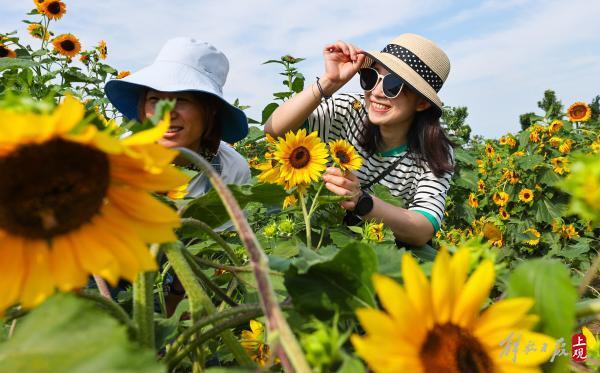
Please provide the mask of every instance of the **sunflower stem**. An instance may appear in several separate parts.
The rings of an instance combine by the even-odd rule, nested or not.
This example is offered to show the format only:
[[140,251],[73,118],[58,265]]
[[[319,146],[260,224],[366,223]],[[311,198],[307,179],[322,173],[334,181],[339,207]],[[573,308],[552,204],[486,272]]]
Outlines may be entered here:
[[578,288],[578,293],[580,296],[583,295],[587,287],[596,275],[600,266],[600,254],[597,254],[597,256],[588,270],[585,274]]
[[267,258],[235,198],[214,169],[207,161],[196,153],[184,148],[177,148],[183,156],[205,171],[214,189],[218,193],[238,232],[239,236],[247,250],[257,283],[259,296],[265,317],[268,332],[278,334],[283,348],[280,358],[286,353],[295,372],[302,373],[311,371],[297,340],[288,324],[280,308],[268,273],[269,267]]
[[[185,256],[181,242],[176,242],[163,245],[164,252],[186,291],[189,301],[190,312],[192,323],[197,323],[204,314],[214,314],[216,309],[211,300],[205,292],[197,280],[193,270]],[[240,365],[247,366],[254,365],[230,330],[222,330],[220,334],[225,344],[232,353]]]
[[114,300],[110,299],[91,291],[86,291],[84,290],[77,293],[77,296],[83,298],[96,302],[100,306],[110,313],[114,317],[128,328],[129,332],[134,334],[137,333],[136,327],[135,325],[125,310],[118,304]]
[[[187,341],[182,347],[177,354],[172,354],[169,356],[170,351],[175,351],[175,348],[171,349],[165,358],[169,370],[171,370],[182,360],[195,349],[212,338],[228,330],[244,323],[246,323],[260,315],[263,310],[257,309],[258,310],[248,311],[237,316],[221,322],[204,322],[200,319],[195,325],[194,332],[196,333],[210,323],[214,323],[214,327],[205,332],[198,334],[197,337],[192,340]],[[249,366],[256,367],[248,355],[245,355],[250,362]]]
[[212,228],[205,223],[196,219],[190,218],[182,218],[182,225],[201,229],[202,231],[206,233],[217,243],[221,246],[231,261],[233,263],[237,266],[241,266],[241,262],[235,254],[229,245],[218,233],[214,232]]
[[238,305],[216,284],[205,274],[202,271],[202,270],[196,261],[194,256],[186,250],[183,250],[184,255],[189,263],[192,270],[198,279],[208,287],[217,296],[223,301],[233,307]]
[[206,326],[217,322],[223,319],[237,319],[240,325],[248,320],[255,318],[262,314],[262,310],[259,304],[245,304],[210,315],[203,317],[180,334],[170,346],[164,358],[164,359],[170,366],[170,360],[176,355],[177,351],[185,345],[186,341],[202,330]]
[[310,216],[306,208],[306,202],[302,193],[299,193],[300,203],[302,208],[303,216],[305,224],[306,236],[306,245],[308,249],[311,249],[312,245],[311,231]]
[[592,300],[587,300],[580,302],[576,303],[576,317],[578,318],[591,316],[600,314],[600,299],[590,299]]
[[154,350],[155,346],[154,312],[153,289],[155,272],[147,272],[143,273],[139,273],[133,285],[133,316],[137,329],[138,340],[140,344]]
[[324,185],[325,185],[325,182],[321,182],[315,195],[311,204],[308,215],[309,215],[309,220],[318,205],[317,201],[320,194]]
[[99,276],[94,274],[93,277],[99,291],[102,296],[108,299],[113,299],[106,281],[104,279]]

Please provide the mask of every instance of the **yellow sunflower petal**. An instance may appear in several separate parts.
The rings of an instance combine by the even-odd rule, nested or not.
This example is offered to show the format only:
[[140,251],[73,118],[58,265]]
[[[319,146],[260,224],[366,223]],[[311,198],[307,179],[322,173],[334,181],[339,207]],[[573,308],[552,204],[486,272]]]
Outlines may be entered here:
[[431,295],[430,284],[416,261],[409,252],[403,255],[402,264],[402,272],[404,280],[404,287],[410,300],[416,311],[420,314],[423,325],[427,328],[431,327],[433,320],[431,312]]
[[593,333],[585,326],[582,327],[582,332],[586,338],[586,341],[587,345],[590,350],[594,350],[598,347],[598,342],[595,337]]
[[111,186],[108,191],[108,195],[110,202],[120,209],[126,215],[140,221],[144,221],[160,223],[166,223],[179,224],[179,217],[175,211],[163,203],[146,193],[133,188],[117,186]]
[[59,134],[65,134],[71,131],[83,119],[85,111],[83,104],[70,95],[66,95],[62,104],[54,111],[53,118],[55,121],[55,132]]
[[111,285],[115,286],[118,282],[120,274],[120,270],[118,261],[102,241],[102,236],[96,238],[92,233],[92,229],[90,223],[76,231],[70,233],[68,237],[73,247],[75,248],[76,254],[82,266],[87,272],[100,276],[108,281]]
[[122,141],[124,145],[133,146],[139,145],[143,145],[153,143],[161,139],[168,129],[170,125],[170,113],[166,112],[163,116],[162,120],[154,127],[150,129],[136,133],[126,138]]
[[132,159],[126,156],[119,155],[110,157],[111,167],[111,175],[113,179],[126,185],[130,185],[148,191],[168,191],[176,188],[189,182],[189,176],[172,167],[163,168],[161,173],[155,174],[147,173],[144,169],[144,165],[140,161]]
[[[508,345],[498,346],[490,352],[490,356],[498,366],[505,368],[512,366],[516,368],[521,368],[530,367],[534,368],[550,359],[554,351],[556,344],[556,340],[548,336],[538,333],[522,330],[513,330],[507,329],[506,338],[510,337],[510,332],[514,333],[509,343],[519,343],[516,359],[513,350],[515,344],[509,345],[511,351],[508,355],[504,349]],[[531,351],[527,353],[523,351],[526,345],[530,344],[535,347],[536,351]],[[546,351],[541,351],[544,345],[546,346]]]
[[179,223],[168,224],[144,221],[144,222],[133,219],[114,206],[109,204],[103,207],[102,213],[106,218],[114,224],[121,227],[127,227],[136,232],[139,237],[146,243],[160,243],[171,242],[177,240],[174,230],[178,225]]
[[451,274],[450,269],[450,256],[448,252],[445,248],[442,248],[437,255],[433,264],[431,279],[431,286],[432,302],[435,321],[440,324],[446,323],[450,318],[454,304],[453,303],[454,293],[453,295],[452,281],[452,277],[448,278],[448,275]]
[[467,277],[468,267],[469,269],[470,251],[466,248],[462,248],[457,251],[452,257],[450,265],[451,279],[455,298],[453,302],[456,302],[456,297],[461,293],[466,281]]
[[36,241],[26,241],[26,248],[27,254],[25,259],[26,263],[26,273],[23,285],[21,297],[21,305],[25,308],[31,308],[38,305],[55,292],[55,284],[49,266],[49,251],[47,245],[44,241],[38,240]]
[[466,284],[458,298],[452,317],[452,322],[458,326],[467,327],[471,325],[479,311],[483,303],[488,296],[493,285],[495,276],[494,267],[492,262],[486,260],[477,268]]
[[70,240],[64,236],[59,236],[53,239],[52,248],[50,251],[50,266],[55,283],[60,290],[65,292],[84,287],[87,283],[88,276],[81,266],[77,258],[75,250]]
[[351,335],[351,341],[356,350],[357,354],[363,358],[375,372],[422,372],[422,367],[418,358],[418,353],[413,344],[405,343],[400,341],[392,343],[388,341],[379,341],[366,337],[360,337],[357,335]]
[[522,320],[522,319],[532,307],[534,303],[533,299],[529,298],[513,298],[500,301],[491,305],[479,318],[474,324],[473,329],[474,334],[483,340],[489,335],[495,331],[498,330],[511,328]]
[[261,339],[263,335],[264,331],[264,325],[261,323],[255,320],[250,320],[250,327],[256,339]]
[[383,312],[376,309],[367,308],[364,308],[356,310],[356,315],[365,331],[369,334],[380,336],[383,335],[389,336],[390,338],[394,336],[399,337],[397,325],[390,317],[390,316]]
[[6,308],[18,302],[25,275],[25,271],[24,240],[16,237],[7,236],[0,238],[0,290],[0,316]]

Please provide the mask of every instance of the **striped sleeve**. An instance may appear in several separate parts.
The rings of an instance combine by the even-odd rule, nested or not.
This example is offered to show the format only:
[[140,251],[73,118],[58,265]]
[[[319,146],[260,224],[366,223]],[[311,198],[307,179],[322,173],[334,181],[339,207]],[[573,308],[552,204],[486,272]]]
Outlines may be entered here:
[[[317,131],[322,141],[327,142],[334,140],[341,139],[349,140],[347,134],[356,132],[359,125],[362,121],[361,114],[367,115],[361,103],[362,97],[360,94],[353,94],[341,93],[333,95],[331,99],[323,101],[310,115],[307,120],[307,128],[309,132]],[[358,110],[352,110],[352,106],[356,104],[358,102],[361,109],[361,113],[355,112]]]
[[446,196],[450,186],[450,181],[453,173],[446,173],[441,177],[437,177],[426,167],[418,180],[416,188],[416,192],[408,207],[409,210],[417,212],[425,216],[432,224],[436,233],[440,227],[444,216]]

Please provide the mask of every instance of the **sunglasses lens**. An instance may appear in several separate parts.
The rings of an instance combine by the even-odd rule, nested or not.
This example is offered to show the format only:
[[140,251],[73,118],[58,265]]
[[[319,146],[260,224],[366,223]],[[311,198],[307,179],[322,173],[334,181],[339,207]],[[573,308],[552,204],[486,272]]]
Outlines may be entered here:
[[371,68],[363,68],[359,70],[360,80],[360,84],[363,90],[368,90],[366,91],[372,90],[375,86],[377,82],[378,78],[378,75],[377,71]]
[[404,84],[404,82],[401,78],[394,74],[387,74],[383,79],[382,88],[383,92],[387,97],[392,98],[397,96],[402,88]]

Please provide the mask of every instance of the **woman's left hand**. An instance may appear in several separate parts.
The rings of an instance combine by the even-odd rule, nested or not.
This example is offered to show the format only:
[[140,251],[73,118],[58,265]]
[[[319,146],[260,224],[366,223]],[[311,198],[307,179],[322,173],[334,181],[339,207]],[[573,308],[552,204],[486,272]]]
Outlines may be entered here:
[[361,194],[360,183],[357,177],[351,172],[343,173],[339,168],[333,167],[328,167],[323,177],[325,183],[325,187],[333,193],[339,196],[347,196],[349,199],[340,203],[343,208],[350,211],[353,211]]

